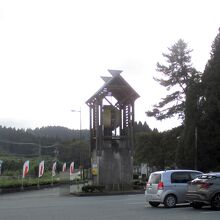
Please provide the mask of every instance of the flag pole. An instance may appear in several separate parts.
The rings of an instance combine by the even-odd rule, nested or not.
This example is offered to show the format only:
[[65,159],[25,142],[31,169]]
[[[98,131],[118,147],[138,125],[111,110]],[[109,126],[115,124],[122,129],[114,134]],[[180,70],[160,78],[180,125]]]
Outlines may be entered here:
[[38,188],[40,188],[39,179],[39,174],[38,176],[38,186],[37,184]]
[[39,189],[40,188],[39,185],[39,180],[40,168],[40,164],[39,162],[38,169],[38,179],[37,188]]
[[52,175],[52,181],[51,185],[53,186],[53,172]]
[[51,185],[53,185],[54,178],[56,170],[56,162],[54,162],[52,166],[52,172],[51,173],[52,177],[52,181]]
[[23,190],[24,189],[23,184],[23,179],[24,179],[22,175],[22,184],[21,189]]

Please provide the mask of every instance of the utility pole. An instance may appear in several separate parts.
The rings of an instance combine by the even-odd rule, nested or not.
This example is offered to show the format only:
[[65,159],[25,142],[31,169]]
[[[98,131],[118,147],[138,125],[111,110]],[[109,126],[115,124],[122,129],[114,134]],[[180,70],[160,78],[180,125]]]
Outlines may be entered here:
[[[81,110],[81,106],[79,110],[74,110],[76,109],[71,110],[71,112],[78,112],[80,115],[80,123],[79,138],[80,143],[81,145],[82,137],[82,133],[81,135],[82,129],[82,125]],[[83,174],[81,172],[83,172],[82,163],[81,165],[82,161],[81,156],[81,152],[79,152],[79,158],[80,162],[79,160],[79,166],[81,177],[83,180]]]
[[81,142],[82,134],[81,136],[82,124],[81,111],[81,107],[80,106],[80,110],[71,110],[71,112],[78,112],[80,115],[80,128],[79,135],[79,139]]
[[197,160],[198,154],[197,156],[198,152],[198,130],[196,125],[195,128],[195,147],[194,162],[194,169],[197,170],[198,168],[197,164]]

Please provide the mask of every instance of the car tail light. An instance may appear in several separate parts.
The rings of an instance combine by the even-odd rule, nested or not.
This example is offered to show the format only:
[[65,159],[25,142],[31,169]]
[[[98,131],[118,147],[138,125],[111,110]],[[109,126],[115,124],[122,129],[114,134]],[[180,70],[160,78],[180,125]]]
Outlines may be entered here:
[[212,183],[204,183],[204,182],[200,184],[200,189],[207,189],[212,185],[214,184]]
[[164,186],[163,182],[159,182],[157,188],[159,190],[163,190]]
[[146,188],[147,190],[148,184],[148,182],[146,182],[145,190]]

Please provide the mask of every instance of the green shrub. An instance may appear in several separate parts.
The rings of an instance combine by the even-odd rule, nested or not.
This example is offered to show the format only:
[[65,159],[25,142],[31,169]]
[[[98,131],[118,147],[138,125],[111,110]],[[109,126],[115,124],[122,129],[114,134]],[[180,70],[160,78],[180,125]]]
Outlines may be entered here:
[[[43,177],[42,177],[38,179],[37,177],[33,176],[28,176],[23,179],[23,185],[24,187],[33,186],[37,186],[39,182],[39,185],[50,185],[52,182],[51,174],[50,172],[46,172]],[[1,177],[0,175],[0,188],[14,188],[21,187],[22,183],[22,180],[21,176],[16,176],[18,177],[12,176],[7,176]],[[53,184],[58,183],[59,183],[59,181],[58,177],[54,177],[53,180]]]
[[21,186],[21,181],[20,181],[17,179],[5,179],[7,178],[3,179],[1,177],[0,182],[0,188],[16,188]]
[[103,192],[103,191],[105,188],[105,186],[101,185],[86,185],[88,186],[83,186],[82,189],[83,192],[96,192],[94,191],[99,192]]

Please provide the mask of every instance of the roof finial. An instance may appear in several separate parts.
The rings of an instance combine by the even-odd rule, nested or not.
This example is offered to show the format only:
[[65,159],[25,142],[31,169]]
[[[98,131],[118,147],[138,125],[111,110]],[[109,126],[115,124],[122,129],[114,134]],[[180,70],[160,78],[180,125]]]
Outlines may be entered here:
[[111,74],[113,77],[120,75],[120,73],[123,71],[121,70],[108,70]]

